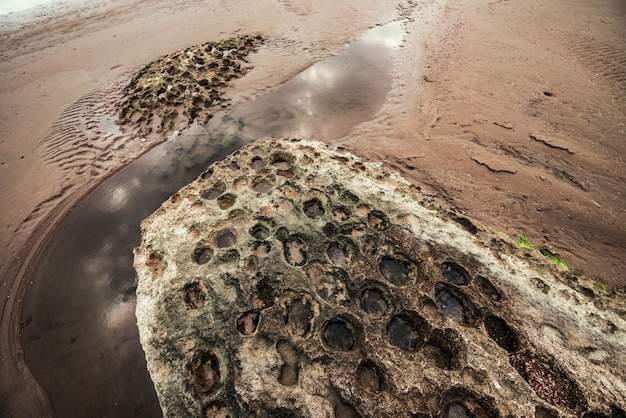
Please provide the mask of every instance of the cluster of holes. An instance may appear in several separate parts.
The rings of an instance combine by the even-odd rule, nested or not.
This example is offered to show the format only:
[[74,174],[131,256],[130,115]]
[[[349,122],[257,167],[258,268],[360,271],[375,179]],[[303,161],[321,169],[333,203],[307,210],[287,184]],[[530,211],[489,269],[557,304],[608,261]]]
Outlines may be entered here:
[[213,115],[214,109],[226,106],[229,102],[224,98],[223,89],[229,80],[237,78],[246,73],[247,69],[241,65],[247,54],[257,49],[262,42],[262,38],[245,36],[212,43],[208,43],[184,49],[157,60],[141,69],[124,89],[125,99],[119,110],[119,123],[137,125],[144,134],[152,130],[151,125],[157,115],[159,119],[158,132],[167,132],[173,130],[178,111],[181,107],[189,124],[198,117],[200,123],[206,123]]
[[[582,408],[585,404],[584,398],[580,397],[577,384],[565,375],[555,373],[550,366],[539,360],[528,351],[521,351],[521,344],[514,329],[509,326],[503,318],[493,315],[486,315],[482,319],[482,323],[487,334],[496,344],[508,353],[511,366],[517,371],[538,397],[553,405],[564,406],[573,409]],[[474,326],[481,318],[479,310],[460,288],[467,285],[473,280],[465,268],[453,261],[444,261],[441,272],[445,282],[439,282],[435,284],[435,296],[438,307],[448,317],[460,324],[467,326]],[[489,299],[493,302],[501,301],[501,294],[489,280],[482,276],[477,276],[474,280],[478,289]]]
[[[290,233],[284,226],[272,233],[275,227],[261,220],[247,231],[255,240],[251,246],[257,255],[267,254],[271,249],[270,241],[274,236],[282,245],[284,260],[291,266],[303,269],[320,297],[332,305],[347,306],[351,300],[347,289],[350,281],[347,271],[358,257],[358,248],[351,237],[363,237],[367,231],[386,231],[392,226],[385,213],[375,210],[357,211],[366,221],[357,220],[350,209],[343,205],[334,203],[321,191],[313,190],[302,199],[300,207],[302,214],[315,223],[330,218],[320,229],[329,240],[325,247],[325,262],[310,261],[309,246],[304,236]],[[471,284],[490,302],[496,305],[502,300],[502,294],[486,277],[478,275],[473,278],[463,266],[451,259],[441,263],[441,281],[434,284],[435,305],[445,316],[464,326],[474,326],[481,321],[488,336],[508,354],[510,363],[539,397],[551,404],[575,408],[581,404],[571,398],[577,394],[575,382],[554,371],[527,351],[520,351],[521,345],[514,330],[499,316],[482,313],[461,288]],[[406,352],[421,350],[438,368],[450,370],[458,369],[464,348],[461,335],[452,328],[432,329],[430,323],[416,311],[408,310],[395,312],[387,286],[371,281],[359,291],[358,305],[367,316],[377,320],[386,318],[387,339],[390,344]],[[286,292],[280,297],[285,328],[292,337],[307,339],[313,334],[320,307],[312,295]],[[335,316],[324,321],[318,333],[325,346],[339,352],[355,351],[359,344],[360,332],[353,318]],[[255,192],[266,193],[274,187],[274,174],[267,169],[273,168],[277,175],[292,176],[294,157],[283,152],[266,158],[258,154],[251,159],[249,165],[257,174],[250,186]],[[378,258],[378,271],[385,282],[396,288],[414,285],[422,273],[420,264],[400,254],[388,254]],[[273,307],[279,295],[269,281],[261,281],[257,287],[253,302],[254,308],[244,312],[237,318],[236,325],[240,335],[247,336],[255,334],[261,320],[261,311]],[[360,361],[355,373],[357,381],[365,390],[375,393],[385,389],[385,368],[368,359]],[[297,385],[300,366],[297,348],[284,340],[276,345],[284,363],[278,379],[283,386]],[[474,395],[464,395],[464,399],[447,402],[443,410],[443,416],[450,417],[474,416],[485,408]],[[227,209],[234,205],[237,196],[225,192],[225,185],[218,181],[202,195],[207,200],[216,199],[220,208]],[[229,248],[237,243],[237,233],[228,227],[215,232],[213,243],[216,248]],[[190,285],[186,290],[185,302],[189,308],[196,308],[205,301],[196,287]],[[195,249],[194,258],[198,264],[206,264],[213,256],[212,247],[205,245]],[[360,199],[352,192],[344,190],[339,197],[349,205],[356,205]],[[461,224],[469,230],[474,226],[463,220]],[[373,244],[369,254],[377,254]],[[205,178],[210,178],[213,172],[206,172]]]

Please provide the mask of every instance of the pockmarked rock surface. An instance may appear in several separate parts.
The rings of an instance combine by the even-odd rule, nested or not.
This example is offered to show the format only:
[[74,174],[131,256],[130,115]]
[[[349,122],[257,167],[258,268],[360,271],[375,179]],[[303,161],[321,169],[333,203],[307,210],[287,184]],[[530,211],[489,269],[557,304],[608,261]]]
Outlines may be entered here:
[[557,417],[561,416],[622,417],[626,406],[626,325],[623,301],[598,295],[583,281],[557,269],[549,260],[458,214],[443,209],[396,174],[313,141],[265,140],[253,143],[207,169],[197,180],[180,190],[142,224],[142,243],[135,251],[135,267],[139,275],[137,313],[142,346],[165,416],[250,417]]
[[119,123],[123,125],[139,126],[139,134],[148,134],[156,127],[157,133],[168,133],[179,127],[181,120],[190,124],[197,119],[202,125],[212,117],[214,112],[228,106],[229,102],[224,95],[224,90],[229,81],[244,75],[250,68],[246,67],[247,55],[257,50],[263,41],[262,36],[241,36],[217,42],[209,42],[180,50],[152,62],[138,72],[124,89],[124,99],[120,106],[119,115]]

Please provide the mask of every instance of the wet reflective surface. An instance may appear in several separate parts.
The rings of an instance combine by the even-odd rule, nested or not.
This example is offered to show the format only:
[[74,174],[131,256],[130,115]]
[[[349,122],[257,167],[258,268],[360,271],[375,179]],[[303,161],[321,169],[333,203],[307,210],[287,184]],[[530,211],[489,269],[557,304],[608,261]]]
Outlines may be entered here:
[[233,114],[235,118],[243,118],[246,122],[246,130],[253,131],[256,137],[274,136],[311,137],[318,139],[339,138],[346,135],[356,124],[369,120],[382,105],[389,90],[392,81],[390,60],[388,50],[399,45],[402,40],[404,33],[398,21],[372,29],[359,41],[349,45],[346,50],[311,67],[277,89],[240,106]]
[[[224,157],[249,141],[265,136],[312,136],[318,139],[340,138],[355,125],[370,119],[383,103],[391,85],[389,48],[399,45],[404,34],[398,22],[373,29],[341,53],[315,65],[280,87],[232,110],[231,117],[219,114],[205,128],[192,130],[154,149],[106,181],[75,207],[57,227],[30,278],[32,283],[23,301],[21,342],[29,368],[50,399],[55,414],[59,416],[102,416],[117,417],[160,416],[160,409],[145,365],[134,317],[136,276],[132,266],[132,248],[140,243],[140,221],[149,215],[171,194],[194,179],[211,163]],[[199,264],[211,256],[200,249],[197,254]]]

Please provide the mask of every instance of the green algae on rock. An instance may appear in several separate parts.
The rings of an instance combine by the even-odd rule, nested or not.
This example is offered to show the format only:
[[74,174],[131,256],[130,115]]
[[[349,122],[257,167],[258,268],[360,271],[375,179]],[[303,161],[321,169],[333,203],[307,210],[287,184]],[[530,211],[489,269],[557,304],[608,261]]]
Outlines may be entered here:
[[395,173],[313,141],[264,140],[251,144],[212,166],[195,181],[179,191],[142,223],[142,243],[135,251],[135,267],[139,275],[137,315],[141,341],[164,414],[168,417],[201,416],[260,417],[399,417],[610,416],[626,409],[626,321],[615,300],[578,292],[574,283],[553,265],[469,219],[442,209]]
[[202,124],[207,122],[212,116],[215,110],[227,106],[228,102],[223,93],[225,87],[230,80],[241,77],[249,69],[243,65],[248,54],[257,50],[263,40],[260,36],[243,36],[216,42],[210,42],[180,50],[148,64],[135,75],[124,90],[124,99],[120,107],[118,118],[122,125],[137,125],[140,129],[140,133],[145,135],[156,125],[158,133],[166,133],[176,129],[176,122],[182,120],[191,123],[196,119]]

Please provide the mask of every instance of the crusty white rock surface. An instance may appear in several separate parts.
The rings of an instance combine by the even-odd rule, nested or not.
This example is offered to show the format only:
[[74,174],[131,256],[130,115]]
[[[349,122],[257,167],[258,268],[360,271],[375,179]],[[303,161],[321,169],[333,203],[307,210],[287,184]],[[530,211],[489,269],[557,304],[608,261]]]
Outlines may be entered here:
[[194,182],[180,190],[142,224],[142,242],[135,252],[135,267],[139,275],[137,319],[149,370],[166,416],[368,417],[623,416],[626,405],[626,321],[618,300],[597,295],[580,280],[558,271],[546,260],[457,214],[446,212],[397,175],[312,141],[264,140],[250,145],[211,167]]

